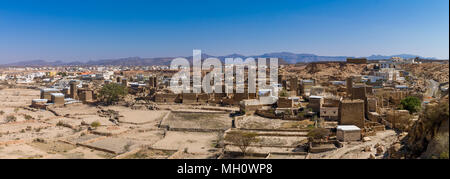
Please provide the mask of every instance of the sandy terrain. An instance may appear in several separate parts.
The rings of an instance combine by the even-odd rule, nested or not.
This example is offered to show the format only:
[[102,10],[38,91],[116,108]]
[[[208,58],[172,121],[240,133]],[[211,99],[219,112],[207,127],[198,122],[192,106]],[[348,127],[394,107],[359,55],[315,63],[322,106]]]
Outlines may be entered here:
[[186,128],[207,129],[227,129],[231,127],[231,120],[232,120],[229,116],[229,114],[205,113],[173,113],[175,112],[171,113],[169,117],[163,121],[162,125],[168,125],[172,128]]
[[123,123],[136,124],[147,124],[151,123],[154,124],[158,124],[162,119],[169,111],[162,111],[164,110],[159,111],[141,110],[133,110],[129,108],[124,107],[112,106],[113,107],[108,107],[104,109],[111,109],[119,112],[120,116],[124,116],[119,118],[119,122]]
[[[389,146],[397,140],[397,134],[392,130],[387,130],[382,132],[378,132],[376,136],[370,136],[371,141],[365,142],[358,142],[344,143],[344,147],[336,150],[322,153],[318,154],[310,154],[309,157],[313,159],[315,158],[332,159],[368,159],[371,154],[375,155],[377,150],[373,147],[378,143],[384,146]],[[371,148],[371,152],[363,152],[363,148],[367,146]],[[383,156],[378,156],[379,158]]]
[[290,130],[301,129],[305,128],[309,125],[311,125],[315,123],[313,122],[308,120],[300,121],[289,121],[277,119],[270,119],[258,116],[245,116],[242,120],[238,120],[237,123],[237,127],[239,128],[252,129],[285,129]]
[[151,147],[159,149],[180,150],[188,149],[186,150],[190,153],[209,153],[208,150],[214,149],[214,140],[216,140],[218,135],[217,133],[193,132],[176,132],[170,131],[166,133],[165,138],[152,145]]
[[40,98],[40,92],[39,90],[27,89],[2,89],[4,90],[0,90],[0,100],[1,98],[0,106],[1,108],[8,107],[13,107],[11,108],[18,107],[22,107],[30,105],[30,102],[32,99],[36,99]]

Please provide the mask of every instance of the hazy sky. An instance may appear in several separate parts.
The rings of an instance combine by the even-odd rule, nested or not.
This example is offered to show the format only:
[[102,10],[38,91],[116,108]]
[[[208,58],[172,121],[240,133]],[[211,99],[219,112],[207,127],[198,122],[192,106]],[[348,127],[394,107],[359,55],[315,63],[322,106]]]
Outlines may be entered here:
[[192,49],[200,49],[211,55],[225,55],[233,53],[248,55],[255,55],[270,52],[312,53],[322,55],[366,56],[374,54],[390,55],[406,53],[428,57],[449,58],[449,0],[269,0],[157,0],[153,1],[121,0],[0,0],[0,63],[8,63],[17,61],[41,59],[49,60],[80,61],[136,56],[145,57],[180,56],[192,55]]

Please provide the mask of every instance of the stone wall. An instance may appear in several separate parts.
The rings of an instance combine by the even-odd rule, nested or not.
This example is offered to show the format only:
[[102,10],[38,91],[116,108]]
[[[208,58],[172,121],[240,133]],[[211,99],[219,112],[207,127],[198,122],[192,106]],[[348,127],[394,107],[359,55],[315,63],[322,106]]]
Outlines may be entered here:
[[347,142],[350,141],[357,141],[361,140],[361,131],[359,130],[352,131],[348,131],[338,130],[336,134],[337,139],[341,141]]
[[284,98],[279,98],[277,102],[277,106],[280,108],[293,108],[294,106],[293,100],[292,99]]
[[381,116],[376,112],[368,112],[368,120],[372,121],[373,122],[381,122]]
[[195,93],[183,93],[182,96],[182,103],[185,104],[196,104],[198,102],[197,99],[197,94]]
[[317,112],[319,113],[323,103],[323,98],[311,98],[309,101],[308,108],[311,108],[313,112]]
[[339,118],[339,108],[337,107],[322,107],[320,110],[320,117],[325,118],[323,119],[328,120],[337,121]]
[[339,114],[340,124],[343,125],[355,125],[359,127],[360,128],[364,128],[364,111],[365,113],[364,106],[364,101],[362,100],[344,100],[340,102],[339,110]]
[[157,93],[159,94],[155,94],[155,102],[160,103],[175,103],[179,101],[180,95],[178,94],[171,94],[161,93]]
[[353,87],[351,91],[352,91],[351,95],[352,99],[356,99],[365,100],[366,98],[366,87]]

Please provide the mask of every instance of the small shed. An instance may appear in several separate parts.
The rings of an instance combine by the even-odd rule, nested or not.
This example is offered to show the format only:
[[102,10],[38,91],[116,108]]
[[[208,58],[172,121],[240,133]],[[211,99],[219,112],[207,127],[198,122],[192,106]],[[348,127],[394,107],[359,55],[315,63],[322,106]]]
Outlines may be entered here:
[[56,105],[64,105],[64,94],[60,93],[51,93],[51,99],[52,103],[54,103]]
[[346,142],[351,141],[357,141],[361,140],[361,129],[358,127],[354,125],[338,125],[337,127],[336,136],[338,140]]

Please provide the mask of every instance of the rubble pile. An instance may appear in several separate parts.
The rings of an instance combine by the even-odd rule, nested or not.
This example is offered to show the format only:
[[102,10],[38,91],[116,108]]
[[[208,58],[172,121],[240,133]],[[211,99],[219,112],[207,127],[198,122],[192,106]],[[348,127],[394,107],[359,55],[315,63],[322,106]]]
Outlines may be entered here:
[[407,135],[389,149],[389,158],[398,158],[402,156],[409,158],[448,158],[449,142],[448,138],[449,136],[449,115],[448,96],[437,103],[428,105],[423,113]]
[[113,110],[109,109],[108,110],[100,109],[98,112],[100,117],[104,117],[109,118],[110,121],[116,124],[120,123],[118,122],[120,121],[118,121],[120,117],[124,117],[120,115],[118,111]]

